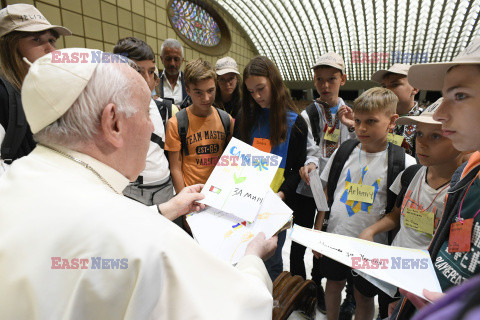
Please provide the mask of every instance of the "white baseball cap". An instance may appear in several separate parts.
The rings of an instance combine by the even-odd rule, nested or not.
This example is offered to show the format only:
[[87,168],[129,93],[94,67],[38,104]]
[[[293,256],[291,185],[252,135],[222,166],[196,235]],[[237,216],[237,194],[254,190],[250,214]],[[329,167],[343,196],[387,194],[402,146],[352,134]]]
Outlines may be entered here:
[[402,75],[407,76],[411,66],[412,65],[396,63],[398,64],[394,64],[388,69],[382,69],[377,71],[371,76],[371,80],[376,82],[381,83],[385,75],[389,73],[399,74]]
[[[104,53],[98,50],[81,48],[71,48],[53,51],[39,58],[31,65],[22,85],[21,95],[23,106],[27,120],[33,133],[36,133],[49,125],[61,117],[73,104],[82,92],[91,78],[98,64],[102,62],[102,58],[99,59],[92,56],[94,53],[97,57]],[[70,59],[68,63],[63,57],[67,57],[84,57],[84,59]]]
[[314,69],[320,66],[329,66],[338,69],[343,72],[341,73],[345,75],[345,64],[343,58],[338,54],[334,52],[328,52],[320,57],[310,69]]
[[416,88],[427,90],[434,90],[439,91],[442,89],[445,75],[450,68],[457,65],[474,64],[480,64],[480,37],[477,37],[457,56],[451,62],[435,63],[429,63],[413,65],[409,71],[408,78],[409,83]]
[[434,114],[443,101],[443,98],[439,98],[439,99],[426,108],[420,115],[416,116],[405,116],[401,117],[396,120],[396,124],[401,125],[408,125],[412,124],[414,125],[420,122],[420,123],[435,124],[441,124],[441,122],[433,120],[433,116]]
[[238,67],[236,61],[232,58],[227,56],[218,60],[217,61],[215,65],[215,70],[217,74],[218,75],[222,75],[227,73],[231,73],[240,74],[238,70]]
[[51,25],[49,21],[44,17],[38,9],[31,5],[27,4],[12,4],[14,5],[9,5],[0,11],[0,37],[1,37],[13,31],[34,32],[39,32],[51,29],[55,30],[59,35],[72,35],[71,31],[63,26]]

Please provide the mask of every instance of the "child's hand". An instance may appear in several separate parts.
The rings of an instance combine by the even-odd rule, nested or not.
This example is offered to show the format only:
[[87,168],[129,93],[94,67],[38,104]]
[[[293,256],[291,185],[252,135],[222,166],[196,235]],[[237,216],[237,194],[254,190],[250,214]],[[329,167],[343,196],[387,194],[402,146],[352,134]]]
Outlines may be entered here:
[[354,121],[353,110],[349,107],[346,105],[339,107],[338,113],[339,119],[342,123],[348,127],[353,127],[355,123]]
[[358,238],[361,239],[374,242],[373,241],[373,239],[375,234],[368,229],[370,228],[365,228],[359,236]]
[[313,253],[316,259],[317,258],[318,259],[322,257],[322,254],[314,250],[312,250]]
[[314,170],[316,169],[316,165],[313,163],[309,163],[301,168],[300,167],[299,173],[303,181],[308,185],[310,185],[310,180],[309,173]]

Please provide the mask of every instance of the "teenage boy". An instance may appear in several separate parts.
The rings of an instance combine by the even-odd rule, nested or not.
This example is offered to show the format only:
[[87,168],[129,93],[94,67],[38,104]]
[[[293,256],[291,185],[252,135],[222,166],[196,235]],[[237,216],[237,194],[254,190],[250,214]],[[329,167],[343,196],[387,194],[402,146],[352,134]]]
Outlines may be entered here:
[[[422,110],[419,108],[418,103],[414,100],[415,96],[418,92],[418,89],[414,88],[408,81],[407,76],[410,65],[404,64],[394,64],[387,70],[379,70],[372,75],[371,80],[380,83],[383,87],[393,91],[398,98],[398,102],[396,112],[400,116],[416,116],[420,114]],[[406,125],[397,124],[393,130],[394,137],[396,138],[394,143],[396,143],[404,148],[408,154],[415,156],[415,125],[410,124]]]
[[[312,228],[316,210],[315,204],[309,185],[309,173],[317,168],[320,174],[331,155],[340,144],[348,139],[355,138],[353,119],[353,114],[350,108],[339,95],[340,88],[346,83],[347,76],[345,72],[345,66],[343,58],[334,52],[330,52],[321,56],[312,68],[314,75],[314,84],[319,97],[304,110],[301,114],[308,126],[307,147],[307,159],[304,166],[299,170],[302,179],[297,190],[300,199],[299,203],[300,207],[298,211],[304,213],[294,217],[295,223],[302,226]],[[295,242],[292,242],[290,254],[290,272],[294,275],[301,275],[305,280],[306,274],[304,261],[305,247]],[[321,284],[322,276],[315,272],[312,276],[317,285],[317,305],[320,312],[325,313],[324,293]],[[342,306],[342,310],[350,314],[350,319],[355,309],[352,285],[347,285],[347,296],[345,302]],[[314,259],[313,263],[315,267],[318,261]]]
[[[322,172],[321,177],[327,190],[332,190],[330,184],[334,184],[335,188],[330,199],[331,207],[329,219],[325,219],[325,212],[318,212],[314,229],[321,230],[325,220],[328,220],[327,232],[354,237],[358,237],[362,231],[384,217],[387,205],[397,198],[388,192],[388,182],[397,176],[392,172],[393,166],[401,166],[400,170],[415,163],[415,158],[405,154],[404,149],[387,142],[387,134],[395,125],[395,121],[399,116],[395,113],[398,99],[391,91],[383,88],[371,88],[354,101],[354,111],[355,131],[359,141],[347,141],[334,152]],[[315,256],[320,259],[319,263],[320,271],[327,279],[325,298],[327,311],[328,320],[338,319],[341,296],[347,277],[351,273],[351,269],[327,257],[322,257],[315,251]],[[374,298],[378,290],[362,277],[353,277],[356,305],[355,320],[373,319],[374,307]],[[360,199],[355,198],[355,194],[349,191],[355,188],[360,191],[370,192],[371,196]],[[381,233],[374,238],[375,242],[387,244],[387,233]],[[337,168],[341,162],[336,156],[347,153],[343,150],[350,152],[345,158],[342,168]],[[340,171],[336,181],[331,177]]]
[[[154,125],[154,131],[152,134],[149,149],[147,155],[146,164],[145,168],[135,182],[129,184],[123,193],[126,196],[149,206],[165,202],[173,197],[173,184],[171,179],[168,161],[164,152],[165,131],[158,105],[151,98],[149,110],[150,117]],[[155,57],[153,51],[150,46],[143,41],[133,37],[128,37],[119,40],[113,50],[114,53],[124,55],[133,61],[138,66],[139,72],[148,84],[150,91],[153,91],[155,84],[154,78],[155,64]]]
[[[217,75],[210,63],[200,58],[188,63],[185,70],[185,81],[187,93],[192,99],[193,104],[178,112],[175,117],[170,118],[167,125],[166,143],[165,148],[169,153],[170,166],[175,189],[178,194],[184,187],[199,183],[205,183],[210,175],[229,140],[233,132],[233,119],[227,113],[212,106],[215,97],[216,79]],[[186,135],[180,135],[183,131]]]
[[[480,38],[475,38],[468,47],[450,62],[442,63],[431,63],[412,66],[408,76],[410,83],[418,88],[428,90],[442,90],[444,101],[436,111],[433,119],[442,123],[443,134],[451,140],[455,148],[462,151],[477,150],[470,157],[466,165],[459,168],[454,176],[461,171],[459,181],[452,181],[441,222],[428,249],[430,253],[442,290],[455,286],[472,277],[480,272],[480,217],[478,213],[480,206],[480,183],[478,176],[480,169],[480,110]],[[424,300],[409,293],[405,293],[414,305],[405,299],[399,304],[394,312],[393,319],[409,319],[415,311],[415,307],[419,308],[426,304]],[[436,294],[428,291],[424,291],[425,296],[434,299]]]
[[[431,241],[442,215],[448,188],[453,174],[463,161],[463,154],[454,148],[451,140],[443,136],[442,126],[440,122],[433,120],[433,115],[444,99],[440,99],[430,106],[419,116],[408,116],[399,118],[395,123],[400,124],[411,124],[416,125],[416,145],[418,159],[421,165],[409,167],[397,177],[389,189],[399,196],[395,208],[382,219],[366,229],[360,234],[359,238],[372,241],[377,234],[400,228],[391,245],[395,246],[426,250]],[[385,293],[379,292],[379,310],[381,319],[388,317],[388,303],[399,300],[390,298]],[[421,214],[428,223],[424,224],[411,224],[417,214]]]

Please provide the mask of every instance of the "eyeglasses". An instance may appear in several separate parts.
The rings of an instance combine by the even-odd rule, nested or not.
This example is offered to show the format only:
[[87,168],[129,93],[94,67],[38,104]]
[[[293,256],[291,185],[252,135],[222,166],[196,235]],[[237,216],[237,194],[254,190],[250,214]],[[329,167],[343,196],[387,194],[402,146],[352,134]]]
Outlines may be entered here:
[[172,60],[175,62],[178,62],[183,61],[183,58],[179,57],[175,57],[165,56],[167,57],[163,57],[161,58],[168,62]]
[[229,78],[219,78],[218,81],[223,84],[231,83],[237,80],[237,77],[235,76],[233,76]]

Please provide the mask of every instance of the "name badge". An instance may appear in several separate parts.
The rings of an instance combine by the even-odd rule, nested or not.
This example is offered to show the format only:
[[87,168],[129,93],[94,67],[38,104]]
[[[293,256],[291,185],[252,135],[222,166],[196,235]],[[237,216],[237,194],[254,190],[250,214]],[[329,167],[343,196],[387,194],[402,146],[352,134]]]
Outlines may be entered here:
[[269,139],[259,138],[254,138],[253,143],[253,147],[257,148],[259,150],[269,153],[271,152],[271,146],[270,141]]
[[364,185],[362,184],[350,183],[348,190],[347,200],[357,201],[372,204],[374,199],[375,191],[375,190],[374,186]]
[[404,138],[404,136],[398,135],[392,133],[388,133],[387,138],[387,142],[389,142],[399,146],[401,146],[403,142]]
[[403,212],[405,216],[404,223],[406,227],[410,228],[419,232],[425,233],[433,235],[434,231],[434,222],[435,216],[433,212],[429,211],[422,211],[417,209],[405,207]]
[[336,129],[332,132],[334,133],[330,133],[331,129],[332,128],[328,127],[324,135],[324,140],[326,140],[334,142],[338,142],[340,135],[340,129]]
[[466,219],[461,222],[456,222],[451,224],[449,240],[448,241],[448,253],[461,252],[469,252],[471,247],[472,230],[474,218],[470,219]]

